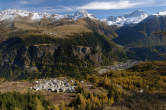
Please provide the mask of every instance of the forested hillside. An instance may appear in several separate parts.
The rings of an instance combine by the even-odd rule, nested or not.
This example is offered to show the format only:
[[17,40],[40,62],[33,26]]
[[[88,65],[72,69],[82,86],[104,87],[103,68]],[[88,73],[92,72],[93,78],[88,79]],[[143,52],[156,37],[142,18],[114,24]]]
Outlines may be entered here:
[[[4,28],[7,32],[4,33],[4,39],[0,43],[0,59],[1,63],[0,70],[1,71],[0,76],[10,79],[27,79],[38,78],[55,77],[60,76],[83,77],[87,74],[92,72],[94,67],[102,65],[109,65],[117,61],[121,61],[126,59],[126,55],[122,47],[121,47],[112,41],[112,38],[116,37],[116,32],[115,34],[114,29],[101,22],[97,21],[93,21],[87,18],[88,19],[81,19],[77,21],[73,21],[65,20],[58,21],[53,24],[49,21],[47,22],[43,20],[39,22],[34,27],[34,23],[27,23],[28,21],[23,22],[19,20],[12,23],[14,24]],[[74,29],[77,27],[85,28],[79,32]],[[63,34],[65,29],[68,24],[68,28],[65,35]],[[23,25],[27,27],[23,29],[19,27]],[[45,32],[48,30],[47,34]]]

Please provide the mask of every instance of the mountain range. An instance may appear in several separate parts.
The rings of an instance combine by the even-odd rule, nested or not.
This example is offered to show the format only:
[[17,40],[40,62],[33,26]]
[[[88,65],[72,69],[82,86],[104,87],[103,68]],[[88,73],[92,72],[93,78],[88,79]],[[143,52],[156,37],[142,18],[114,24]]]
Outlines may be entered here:
[[[59,76],[64,75],[75,77],[82,77],[86,74],[93,72],[94,68],[100,66],[104,66],[113,64],[117,62],[122,62],[130,59],[137,60],[162,60],[166,59],[166,38],[164,33],[166,30],[166,19],[165,12],[160,12],[156,14],[149,15],[142,11],[138,10],[120,17],[110,17],[104,21],[97,18],[93,15],[84,10],[79,10],[74,13],[70,15],[63,15],[43,13],[31,12],[23,10],[9,9],[0,12],[0,63],[1,61],[0,70],[0,76],[13,79],[19,79],[51,77]],[[113,24],[109,24],[109,22],[113,22]],[[121,23],[118,21],[122,21]]]
[[[87,17],[91,19],[96,19],[100,20],[94,16],[95,15],[89,13],[85,10],[78,10],[72,14],[68,15],[53,14],[47,13],[37,12],[33,12],[24,10],[12,9],[8,9],[6,10],[0,11],[0,21],[8,20],[12,20],[17,17],[28,17],[32,19],[33,20],[41,20],[43,18],[48,18],[54,20],[66,19],[70,19],[77,20],[80,18],[87,18]],[[122,16],[109,16],[108,18],[102,19],[101,20],[102,21],[106,22],[109,25],[113,25],[122,26],[126,25],[137,24],[139,23],[151,15],[150,15],[142,10],[137,10],[129,14],[126,14]],[[152,15],[158,16],[162,16],[166,15],[166,13],[164,10],[163,12],[159,12]]]
[[12,9],[8,9],[6,10],[0,11],[0,21],[7,20],[12,20],[17,17],[29,17],[33,20],[40,20],[44,18],[50,18],[56,20],[62,19],[65,18],[72,19],[76,20],[80,18],[85,18],[87,17],[92,19],[96,19],[96,17],[94,15],[90,14],[85,10],[79,10],[74,13],[75,14],[69,15],[65,15],[53,14],[38,12],[32,12],[24,10]]

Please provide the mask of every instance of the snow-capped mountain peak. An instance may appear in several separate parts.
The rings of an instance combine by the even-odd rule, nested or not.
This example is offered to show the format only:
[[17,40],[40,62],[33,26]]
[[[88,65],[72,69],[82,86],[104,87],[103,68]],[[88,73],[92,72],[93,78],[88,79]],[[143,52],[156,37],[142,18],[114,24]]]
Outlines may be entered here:
[[29,12],[24,10],[11,9],[7,9],[7,10],[0,11],[0,21],[7,20],[13,20],[15,17],[19,16],[26,17],[24,16],[29,16]]
[[163,11],[159,12],[157,14],[153,14],[153,15],[160,16],[166,16],[166,11]]
[[130,14],[125,15],[125,17],[137,17],[145,15],[147,15],[147,13],[142,10],[136,10]]
[[80,18],[86,18],[95,19],[97,18],[93,15],[87,12],[89,11],[85,10],[77,10],[72,16],[72,18],[76,20]]
[[45,18],[49,18],[53,20],[59,20],[65,18],[73,19],[76,20],[80,18],[87,18],[87,17],[91,19],[96,19],[96,17],[94,15],[90,14],[85,10],[77,10],[74,14],[70,15],[66,15],[52,14],[40,12],[33,12],[24,10],[12,9],[8,9],[6,10],[0,11],[0,21],[9,20],[9,21],[13,20],[17,17],[19,16],[22,17],[29,17],[33,20],[42,20],[40,19],[47,17]]
[[0,21],[7,20],[12,20],[19,16],[24,17],[29,17],[27,16],[31,17],[32,20],[38,20],[44,17],[48,17],[51,15],[47,13],[42,13],[32,12],[24,10],[12,9],[8,9],[6,10],[0,11]]
[[145,12],[141,10],[137,10],[129,14],[127,14],[123,16],[112,16],[108,17],[106,21],[108,24],[109,25],[114,25],[123,26],[127,24],[136,24],[147,18],[149,15]]

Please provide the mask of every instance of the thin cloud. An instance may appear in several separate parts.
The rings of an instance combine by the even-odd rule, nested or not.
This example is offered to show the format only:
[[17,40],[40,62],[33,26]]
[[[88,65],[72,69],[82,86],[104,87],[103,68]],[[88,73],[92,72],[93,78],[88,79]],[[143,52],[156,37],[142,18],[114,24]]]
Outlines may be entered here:
[[56,7],[57,8],[49,7],[44,7],[39,9],[40,11],[50,13],[57,13],[58,14],[68,12],[73,12],[75,9],[73,7],[69,7],[59,6],[58,8]]
[[82,9],[95,10],[102,10],[117,9],[123,9],[136,7],[147,4],[149,2],[138,2],[124,1],[115,1],[117,2],[113,1],[114,2],[110,1],[112,2],[91,2],[85,5],[78,7],[78,9]]
[[46,11],[46,13],[59,14],[68,12],[72,12],[76,10],[74,7],[68,7],[61,6],[57,7],[46,7],[32,8],[22,8],[20,9],[27,10],[34,12],[41,12],[45,13]]
[[47,0],[20,0],[19,3],[19,4],[24,5],[29,5],[36,4],[40,4],[46,1]]
[[21,0],[20,3],[20,4],[25,5],[30,4],[28,3],[30,2]]

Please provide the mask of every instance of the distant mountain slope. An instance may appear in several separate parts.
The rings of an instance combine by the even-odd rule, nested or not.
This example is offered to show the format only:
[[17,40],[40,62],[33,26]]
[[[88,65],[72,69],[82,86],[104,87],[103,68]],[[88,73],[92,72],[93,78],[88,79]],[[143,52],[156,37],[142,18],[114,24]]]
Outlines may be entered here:
[[138,46],[141,45],[159,45],[163,44],[163,46],[166,40],[166,37],[162,35],[158,34],[155,33],[159,32],[164,31],[166,30],[166,16],[160,16],[152,15],[150,16],[138,24],[134,26],[125,26],[118,29],[117,32],[119,36],[119,37],[115,39],[119,44],[126,45],[130,45],[134,44]]
[[145,12],[141,10],[137,10],[129,14],[127,14],[123,16],[112,16],[108,17],[105,21],[109,24],[107,25],[116,25],[121,26],[133,24],[136,24],[140,22],[149,16],[148,15],[146,12]]
[[118,37],[114,39],[115,42],[121,45],[125,46],[126,49],[128,53],[128,57],[130,58],[137,59],[141,59],[143,60],[148,59],[157,60],[166,59],[165,54],[166,56],[166,38],[165,34],[161,34],[166,31],[166,16],[160,15],[152,15],[150,16],[138,24],[134,26],[125,26],[120,28],[116,31],[118,35]]

